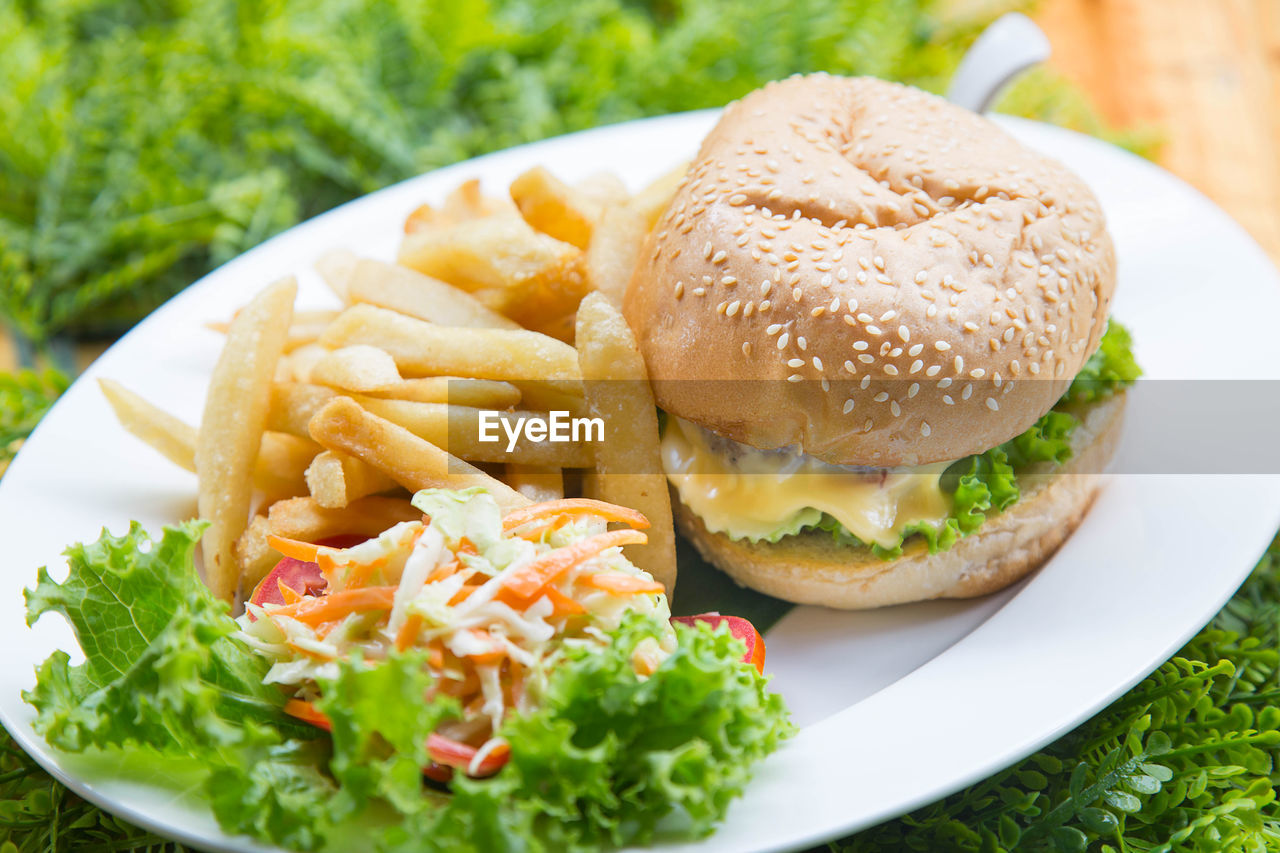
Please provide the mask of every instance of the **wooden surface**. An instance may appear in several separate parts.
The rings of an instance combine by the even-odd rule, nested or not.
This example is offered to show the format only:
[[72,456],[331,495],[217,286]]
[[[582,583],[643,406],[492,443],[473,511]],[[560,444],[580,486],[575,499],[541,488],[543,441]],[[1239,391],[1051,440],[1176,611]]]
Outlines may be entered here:
[[1249,230],[1276,263],[1280,265],[1280,0],[1042,0],[1036,18],[1054,46],[1052,64],[1083,88],[1107,119],[1121,126],[1148,125],[1160,132],[1163,141],[1158,162],[1209,196]]

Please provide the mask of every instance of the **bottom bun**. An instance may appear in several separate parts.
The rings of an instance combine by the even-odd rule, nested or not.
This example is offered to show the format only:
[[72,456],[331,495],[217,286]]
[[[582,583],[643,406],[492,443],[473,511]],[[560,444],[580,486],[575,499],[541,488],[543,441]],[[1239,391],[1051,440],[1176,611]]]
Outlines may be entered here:
[[737,583],[787,601],[846,609],[865,609],[928,599],[973,597],[999,590],[1017,581],[1046,561],[1082,521],[1103,481],[1103,473],[1118,444],[1123,420],[1124,393],[1073,412],[1081,419],[1072,436],[1073,458],[1063,466],[1020,473],[1021,499],[946,550],[931,555],[923,542],[911,543],[901,557],[882,561],[866,549],[837,544],[829,532],[811,531],[784,538],[776,543],[755,543],[708,531],[699,517],[673,497],[677,523],[704,558],[731,576]]

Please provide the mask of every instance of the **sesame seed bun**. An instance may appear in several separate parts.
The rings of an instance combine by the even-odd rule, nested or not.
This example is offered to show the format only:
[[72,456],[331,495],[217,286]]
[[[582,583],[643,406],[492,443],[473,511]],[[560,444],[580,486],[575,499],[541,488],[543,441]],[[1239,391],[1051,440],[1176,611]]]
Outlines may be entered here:
[[1047,560],[1080,524],[1103,481],[1103,472],[1118,443],[1123,419],[1124,395],[1120,394],[1076,412],[1082,420],[1072,437],[1073,459],[1060,469],[1041,476],[1019,477],[1022,493],[1020,500],[947,550],[932,555],[921,542],[910,543],[901,558],[885,561],[872,556],[867,550],[837,544],[828,532],[806,532],[772,544],[730,540],[726,535],[709,532],[700,519],[673,496],[677,524],[704,557],[743,585],[788,601],[846,609],[864,609],[921,600],[972,597],[993,592],[1019,580]]
[[637,333],[661,408],[729,438],[760,448],[794,447],[831,463],[886,466],[945,461],[984,451],[1025,431],[1057,401],[1101,338],[1115,282],[1114,252],[1099,204],[1081,180],[1062,165],[1023,146],[992,122],[922,91],[880,80],[812,75],[773,83],[729,106],[707,139],[668,208],[649,237],[625,298],[625,314]]

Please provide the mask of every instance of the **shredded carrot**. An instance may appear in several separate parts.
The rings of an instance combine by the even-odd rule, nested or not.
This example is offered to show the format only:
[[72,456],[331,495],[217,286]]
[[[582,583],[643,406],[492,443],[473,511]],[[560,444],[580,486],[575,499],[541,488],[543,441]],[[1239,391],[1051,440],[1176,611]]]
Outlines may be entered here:
[[570,520],[570,515],[563,514],[552,520],[534,527],[521,530],[515,534],[518,537],[530,541],[536,541],[541,538],[544,534],[553,532],[561,527]]
[[444,666],[444,653],[441,641],[437,639],[431,641],[428,646],[428,665],[437,670],[441,670]]
[[395,638],[395,645],[398,651],[404,651],[416,640],[425,619],[418,613],[411,613],[399,629]]
[[[431,760],[439,764],[461,770],[467,770],[479,751],[476,747],[451,739],[434,732],[428,736],[427,749]],[[486,776],[495,773],[508,762],[511,750],[506,743],[499,743],[481,760],[476,776]]]
[[464,536],[459,541],[458,547],[455,549],[455,553],[475,556],[479,553],[476,546],[469,538]]
[[590,585],[596,588],[615,595],[624,595],[646,593],[652,593],[656,594],[665,592],[664,585],[656,581],[630,575],[610,572],[602,572],[587,576],[584,580]]
[[289,699],[283,707],[284,712],[296,718],[326,730],[331,730],[331,723],[325,714],[317,709],[311,702],[298,699]]
[[426,583],[431,583],[445,579],[455,573],[461,567],[461,563],[455,559],[449,562],[439,565],[433,569],[427,578]]
[[284,556],[307,562],[316,562],[319,555],[324,549],[320,546],[315,544],[270,534],[267,538],[268,545],[273,549]]
[[608,521],[626,523],[637,529],[644,529],[650,527],[646,517],[637,511],[601,501],[583,498],[570,498],[542,502],[513,511],[505,516],[503,522],[504,532],[509,532],[529,522],[560,514],[583,514],[596,515]]
[[396,586],[386,586],[343,590],[325,595],[319,598],[282,606],[269,612],[269,616],[288,616],[310,625],[341,619],[351,613],[376,610],[388,610],[392,607]]
[[345,585],[348,589],[366,586],[375,570],[383,568],[387,563],[387,557],[379,557],[369,562],[353,564],[345,580]]
[[586,612],[586,608],[579,602],[563,593],[553,585],[549,585],[544,588],[543,593],[552,603],[554,607],[553,615],[563,616],[576,615]]
[[646,535],[636,530],[625,529],[601,533],[544,554],[518,570],[505,580],[504,585],[516,595],[525,598],[532,598],[546,585],[577,564],[609,548],[631,544],[644,544],[647,540]]
[[302,600],[303,595],[284,583],[282,578],[277,577],[277,585],[279,590],[284,604],[294,604]]
[[455,606],[468,598],[475,590],[479,588],[480,584],[465,584],[449,599],[448,606]]

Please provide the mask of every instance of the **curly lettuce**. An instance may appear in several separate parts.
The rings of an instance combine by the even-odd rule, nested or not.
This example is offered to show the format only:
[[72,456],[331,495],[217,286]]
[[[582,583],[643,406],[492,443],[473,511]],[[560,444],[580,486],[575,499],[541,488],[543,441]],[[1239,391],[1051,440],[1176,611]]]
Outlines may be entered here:
[[1016,473],[1038,463],[1064,464],[1072,457],[1071,436],[1079,422],[1071,408],[1103,400],[1133,383],[1142,373],[1133,355],[1131,333],[1117,321],[1110,320],[1099,345],[1058,403],[1022,434],[991,450],[956,461],[945,472],[940,485],[952,495],[952,512],[939,523],[922,522],[904,527],[895,546],[869,545],[851,533],[832,516],[810,507],[794,515],[783,525],[758,541],[774,543],[785,537],[809,531],[827,532],[841,545],[867,548],[880,559],[894,559],[902,554],[906,542],[922,541],[931,554],[948,549],[963,537],[977,530],[987,518],[1015,504],[1021,495]]
[[198,775],[215,816],[225,829],[298,850],[345,848],[353,837],[380,850],[577,851],[647,841],[674,811],[685,835],[707,834],[747,783],[754,766],[793,732],[784,703],[753,667],[742,663],[743,645],[722,628],[676,626],[678,646],[650,677],[637,676],[631,659],[637,644],[667,632],[666,623],[651,615],[631,612],[606,645],[566,645],[554,662],[537,710],[508,718],[499,734],[513,746],[508,765],[491,779],[455,779],[448,794],[423,781],[426,737],[442,720],[459,715],[455,699],[424,700],[431,677],[416,652],[393,653],[379,662],[345,659],[316,704],[332,722],[332,737],[283,714],[284,692],[261,681],[269,663],[239,639],[225,603],[213,598],[198,577],[192,557],[204,524],[193,522],[165,529],[155,542],[135,523],[125,535],[67,549],[71,573],[59,584],[43,568],[27,597],[28,623],[51,611],[67,618],[84,653],[85,663],[72,667],[65,652],[56,652],[38,669],[37,684],[24,698],[37,709],[36,728],[55,747],[70,752],[107,751]]

